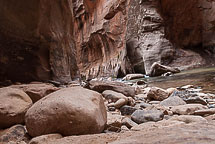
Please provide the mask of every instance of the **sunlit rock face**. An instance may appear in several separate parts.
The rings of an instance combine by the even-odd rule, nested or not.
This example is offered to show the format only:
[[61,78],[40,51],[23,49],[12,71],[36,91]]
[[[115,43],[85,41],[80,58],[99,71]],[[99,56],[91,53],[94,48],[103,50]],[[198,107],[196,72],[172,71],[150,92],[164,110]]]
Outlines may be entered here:
[[104,76],[108,75],[117,76],[119,69],[122,73],[126,73],[124,56],[126,52],[125,49],[125,36],[126,32],[128,1],[124,0],[112,0],[108,1],[88,0],[67,0],[63,1],[59,0],[45,0],[41,1],[35,0],[30,1],[24,0],[17,1],[13,0],[6,1],[0,0],[0,65],[1,69],[0,74],[1,80],[8,79],[15,81],[45,80],[52,79],[63,82],[67,82],[74,78],[80,74],[89,77]]
[[126,53],[125,49],[126,41],[125,42],[127,19],[127,14],[129,6],[129,0],[108,0],[110,1],[102,0],[82,0],[74,2],[74,36],[77,52],[77,60],[79,69],[81,75],[85,75],[89,78],[100,76],[105,76],[109,75],[111,76],[115,76],[119,75],[119,72],[126,73],[127,69],[126,63],[124,58]]
[[0,81],[6,80],[19,81],[23,82],[35,80],[54,80],[62,82],[68,82],[78,77],[82,77],[90,78],[106,76],[119,77],[129,73],[148,73],[152,64],[158,62],[164,65],[175,66],[185,69],[213,63],[215,48],[215,39],[214,34],[215,28],[215,2],[212,0],[146,0],[55,0],[6,0],[0,0]]

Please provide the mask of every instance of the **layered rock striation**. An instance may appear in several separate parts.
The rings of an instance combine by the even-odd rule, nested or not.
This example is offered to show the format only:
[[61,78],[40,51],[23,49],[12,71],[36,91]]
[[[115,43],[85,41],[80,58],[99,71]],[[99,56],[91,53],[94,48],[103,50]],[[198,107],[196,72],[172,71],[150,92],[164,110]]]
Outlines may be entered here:
[[50,79],[66,83],[78,77],[84,77],[89,78],[105,76],[120,77],[128,73],[149,73],[151,65],[155,62],[165,65],[176,66],[185,69],[213,63],[215,37],[214,39],[215,4],[213,0],[192,0],[188,1],[182,0],[178,1],[174,0],[111,0],[107,1],[101,0],[45,0],[41,1],[35,0],[30,1],[24,0],[17,1],[13,0],[6,1],[0,0],[0,81],[8,80],[24,82],[35,80],[45,81]]

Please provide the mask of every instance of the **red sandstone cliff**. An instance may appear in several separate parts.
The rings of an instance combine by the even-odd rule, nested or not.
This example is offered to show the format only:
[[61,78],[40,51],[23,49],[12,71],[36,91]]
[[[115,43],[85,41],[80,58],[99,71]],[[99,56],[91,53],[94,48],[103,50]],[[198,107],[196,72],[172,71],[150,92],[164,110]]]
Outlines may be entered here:
[[0,80],[4,80],[9,79],[13,81],[47,80],[52,79],[63,82],[68,82],[81,75],[88,77],[107,76],[121,76],[127,73],[135,72],[144,73],[148,73],[149,69],[153,62],[158,61],[163,64],[173,66],[178,66],[182,68],[187,68],[212,63],[214,58],[215,36],[214,38],[215,6],[215,1],[199,0],[133,0],[50,0],[0,0]]

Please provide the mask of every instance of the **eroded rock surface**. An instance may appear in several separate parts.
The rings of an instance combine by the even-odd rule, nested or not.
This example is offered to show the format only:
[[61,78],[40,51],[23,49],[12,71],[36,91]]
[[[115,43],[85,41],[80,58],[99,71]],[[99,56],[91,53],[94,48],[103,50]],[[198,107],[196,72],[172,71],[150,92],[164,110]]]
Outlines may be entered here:
[[14,85],[10,86],[11,88],[15,88],[23,90],[26,94],[27,93],[33,102],[34,103],[40,99],[51,93],[52,93],[60,89],[56,87],[54,87],[54,86],[50,84],[40,83],[36,83],[34,84],[30,84]]
[[101,0],[68,0],[62,1],[58,0],[34,1],[23,0],[18,2],[0,0],[0,80],[24,81],[41,80],[46,80],[53,79],[65,83],[82,76],[88,78],[107,76],[121,77],[128,73],[144,73],[149,74],[150,68],[154,62],[158,62],[164,65],[180,67],[182,69],[213,63],[215,40],[213,36],[214,32],[215,10],[215,5],[213,1],[199,0],[181,0],[179,5],[177,0],[166,0],[162,1],[152,0],[111,0],[107,1]]
[[76,76],[76,71],[75,50],[72,33],[73,23],[72,25],[73,14],[72,1],[68,0],[64,1],[55,0],[39,1],[35,0],[31,1],[24,0],[20,1],[7,1],[1,0],[0,3],[1,8],[0,13],[0,65],[1,69],[0,75],[0,79],[10,79],[14,81],[19,81],[44,80],[48,80],[52,78],[59,81],[66,82],[71,80],[71,76]]
[[47,134],[58,133],[64,135],[70,135],[91,134],[98,133],[102,132],[107,121],[107,114],[102,97],[99,93],[93,91],[78,87],[72,88],[67,88],[60,90],[45,97],[35,103],[27,112],[25,116],[25,121],[28,132],[33,137]]
[[134,97],[136,92],[135,93],[135,88],[120,82],[116,82],[104,81],[90,81],[86,87],[90,89],[101,93],[106,90],[110,90],[121,93],[128,97]]
[[32,101],[28,95],[23,91],[18,89],[5,87],[7,88],[0,88],[0,128],[7,128],[13,125],[18,124],[23,124],[24,122],[24,118],[25,114],[32,104]]
[[30,136],[28,135],[26,130],[24,126],[22,125],[15,125],[10,128],[6,129],[1,132],[0,133],[0,142],[1,144],[16,143],[23,143],[27,142],[25,143],[29,142],[30,138]]

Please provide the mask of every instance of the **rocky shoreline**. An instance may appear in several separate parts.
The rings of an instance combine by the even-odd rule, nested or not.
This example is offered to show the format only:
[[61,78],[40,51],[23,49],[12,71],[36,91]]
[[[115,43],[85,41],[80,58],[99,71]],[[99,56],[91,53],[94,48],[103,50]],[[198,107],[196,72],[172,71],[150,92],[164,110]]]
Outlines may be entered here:
[[[202,89],[198,86],[188,85],[175,88],[162,89],[157,87],[148,87],[145,82],[132,84],[128,85],[126,81],[122,82],[112,81],[110,78],[105,80],[92,80],[84,84],[75,81],[67,85],[57,87],[52,84],[48,83],[33,82],[29,84],[18,84],[0,88],[0,142],[3,144],[10,143],[23,144],[27,143],[31,144],[50,143],[85,143],[83,144],[121,143],[125,144],[130,143],[154,143],[165,140],[167,144],[173,141],[177,143],[187,143],[188,141],[196,143],[205,142],[209,143],[215,141],[215,139],[210,137],[214,132],[210,130],[215,128],[213,121],[215,118],[215,94],[207,93],[201,93]],[[147,139],[146,135],[151,135],[156,134],[160,133],[164,136],[158,136],[157,139],[149,139],[143,142],[142,139]],[[208,135],[201,135],[201,142],[195,135],[200,133],[206,133]],[[188,130],[192,131],[187,140],[185,134]],[[131,74],[124,79],[131,79]],[[210,126],[207,132],[204,130]],[[198,130],[198,126],[203,128]],[[179,132],[183,132],[180,134],[175,134]],[[82,137],[85,141],[81,141]]]

